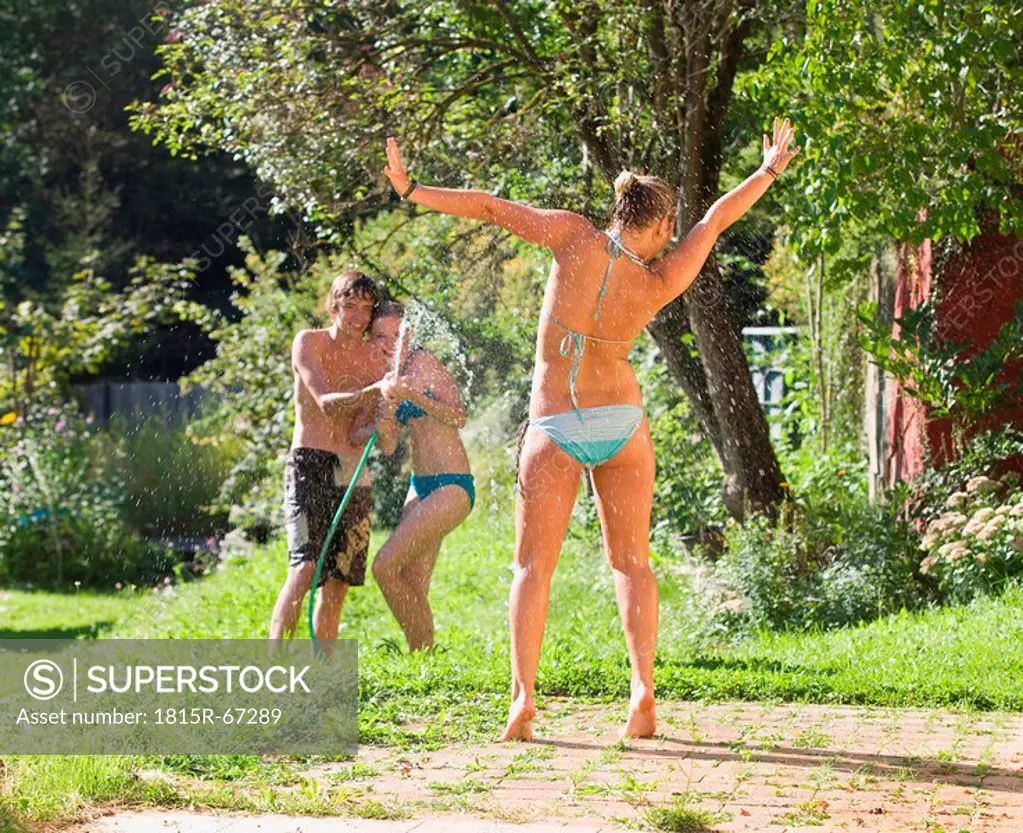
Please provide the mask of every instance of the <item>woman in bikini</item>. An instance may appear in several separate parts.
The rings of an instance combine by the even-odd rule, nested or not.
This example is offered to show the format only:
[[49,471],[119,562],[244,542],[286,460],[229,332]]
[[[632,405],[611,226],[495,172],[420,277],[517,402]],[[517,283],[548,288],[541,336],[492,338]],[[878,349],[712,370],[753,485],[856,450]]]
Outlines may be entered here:
[[410,650],[427,649],[433,646],[434,629],[428,594],[431,577],[443,538],[467,517],[475,502],[474,480],[459,432],[466,420],[456,383],[442,363],[420,348],[410,348],[408,339],[403,340],[401,361],[395,365],[398,336],[404,311],[400,303],[388,301],[381,304],[371,325],[371,342],[390,366],[401,370],[387,374],[380,384],[381,398],[357,416],[349,438],[356,445],[365,443],[376,428],[381,451],[390,455],[396,450],[400,426],[408,426],[411,442],[413,476],[410,489],[399,524],[372,561],[372,572],[392,611],[404,631]]
[[574,505],[583,468],[588,469],[594,488],[606,555],[611,566],[632,669],[630,707],[622,737],[650,736],[656,731],[653,668],[656,643],[658,590],[648,559],[655,460],[639,386],[627,359],[633,341],[660,309],[683,293],[698,275],[720,234],[749,210],[800,149],[788,149],[793,133],[788,120],[774,119],[773,139],[763,136],[764,164],[741,184],[715,202],[675,249],[653,262],[670,241],[677,217],[677,192],[657,177],[621,172],[615,183],[616,201],[606,231],[598,230],[585,218],[571,211],[534,208],[477,190],[428,187],[410,180],[393,137],[388,139],[386,174],[400,196],[431,209],[496,224],[525,240],[551,249],[554,258],[542,305],[527,429],[522,439],[517,480],[515,572],[510,593],[512,700],[503,739],[532,739],[535,679],[546,620],[550,584]]

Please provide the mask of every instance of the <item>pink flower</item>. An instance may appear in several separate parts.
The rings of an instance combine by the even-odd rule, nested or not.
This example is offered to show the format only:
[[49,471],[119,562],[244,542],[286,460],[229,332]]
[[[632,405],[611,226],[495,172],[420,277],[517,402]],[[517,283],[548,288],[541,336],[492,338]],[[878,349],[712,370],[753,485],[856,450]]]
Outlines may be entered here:
[[115,587],[117,590],[121,590],[122,588],[122,584],[121,582],[117,582],[115,583]]
[[170,582],[172,581],[170,576],[166,576],[164,580],[164,585],[168,585],[172,583]]
[[55,426],[55,431],[58,433],[62,433],[62,432],[66,426],[66,422],[62,417]]
[[52,406],[47,409],[47,414],[51,416],[56,414],[58,413],[58,409]]
[[211,537],[206,540],[206,546],[211,550],[216,548],[218,543],[216,537]]

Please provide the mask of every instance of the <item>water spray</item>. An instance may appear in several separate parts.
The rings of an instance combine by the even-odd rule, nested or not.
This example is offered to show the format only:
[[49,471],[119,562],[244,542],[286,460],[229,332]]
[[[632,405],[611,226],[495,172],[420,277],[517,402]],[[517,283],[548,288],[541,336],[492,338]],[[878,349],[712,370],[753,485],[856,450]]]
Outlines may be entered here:
[[407,315],[403,315],[401,321],[396,341],[396,347],[392,369],[396,376],[400,375],[402,368],[402,355],[406,343],[409,337],[409,332],[410,328]]

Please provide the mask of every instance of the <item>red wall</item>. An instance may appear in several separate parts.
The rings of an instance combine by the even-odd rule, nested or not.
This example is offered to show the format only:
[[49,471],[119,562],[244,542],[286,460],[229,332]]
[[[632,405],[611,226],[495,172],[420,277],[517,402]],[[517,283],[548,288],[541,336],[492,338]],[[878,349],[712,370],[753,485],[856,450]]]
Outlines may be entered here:
[[[964,351],[964,356],[980,351],[996,336],[1002,324],[1013,317],[1015,300],[1023,298],[1023,240],[988,231],[976,237],[966,249],[947,263],[941,275],[945,298],[937,312],[937,326],[947,339],[970,342],[973,346]],[[912,480],[923,468],[923,445],[925,432],[939,465],[947,459],[950,446],[950,428],[948,419],[930,418],[927,407],[902,392],[896,382],[890,380],[886,389],[887,412],[891,414],[889,426],[889,455],[886,470],[889,487],[899,480]],[[894,309],[895,318],[931,295],[935,288],[931,273],[932,246],[929,240],[918,246],[899,244]],[[1011,423],[1023,429],[1023,401],[988,416],[975,430]],[[1023,373],[1023,360],[1007,366],[999,379],[1011,383]],[[1000,468],[995,475],[1008,468],[1023,472],[1022,455]],[[899,335],[896,323],[893,334]]]

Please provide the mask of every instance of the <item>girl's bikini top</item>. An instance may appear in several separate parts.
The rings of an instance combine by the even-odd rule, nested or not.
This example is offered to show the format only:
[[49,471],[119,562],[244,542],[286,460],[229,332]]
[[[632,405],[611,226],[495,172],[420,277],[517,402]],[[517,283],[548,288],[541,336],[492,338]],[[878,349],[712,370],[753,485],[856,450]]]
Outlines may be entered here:
[[[586,341],[591,341],[616,344],[629,344],[630,341],[616,340],[601,338],[576,331],[562,323],[545,309],[542,313],[566,332],[560,346],[560,355],[572,357],[569,375],[569,385],[571,400],[575,409],[579,411],[575,388]],[[649,268],[649,262],[643,260],[624,247],[620,237],[605,229],[604,233],[609,239],[604,249],[611,255],[608,263],[593,316],[594,322],[598,319],[600,306],[606,291],[611,268],[614,261],[623,255],[644,268]]]
[[[406,425],[410,420],[426,416],[427,412],[410,400],[406,399],[399,404],[395,411],[395,419],[402,425]],[[437,397],[430,390],[426,390],[423,395],[436,401]]]

